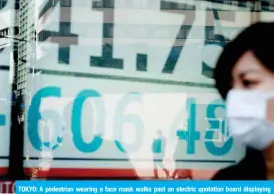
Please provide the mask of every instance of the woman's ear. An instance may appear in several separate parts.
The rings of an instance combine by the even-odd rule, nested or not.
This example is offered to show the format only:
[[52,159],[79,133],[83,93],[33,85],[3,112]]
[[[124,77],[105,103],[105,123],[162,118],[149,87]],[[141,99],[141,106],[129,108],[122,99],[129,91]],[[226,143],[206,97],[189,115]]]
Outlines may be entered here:
[[274,98],[272,98],[268,100],[267,105],[267,120],[274,123]]

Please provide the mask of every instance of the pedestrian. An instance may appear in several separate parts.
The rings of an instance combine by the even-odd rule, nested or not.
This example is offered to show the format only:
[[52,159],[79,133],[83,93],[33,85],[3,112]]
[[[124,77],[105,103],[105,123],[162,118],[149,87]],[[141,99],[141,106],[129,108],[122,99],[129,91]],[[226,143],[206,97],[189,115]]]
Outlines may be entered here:
[[248,27],[242,32],[232,41],[226,45],[218,61],[215,69],[214,76],[216,87],[223,98],[226,102],[226,110],[230,132],[236,143],[247,147],[246,155],[239,163],[230,167],[221,170],[211,179],[216,180],[274,180],[274,51],[272,47],[274,44],[274,23],[259,22]]

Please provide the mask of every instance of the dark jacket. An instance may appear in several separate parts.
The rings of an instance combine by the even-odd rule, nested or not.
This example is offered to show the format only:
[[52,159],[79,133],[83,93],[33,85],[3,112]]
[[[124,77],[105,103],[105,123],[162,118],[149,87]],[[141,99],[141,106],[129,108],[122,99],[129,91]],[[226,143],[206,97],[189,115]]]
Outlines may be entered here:
[[223,169],[216,173],[216,175],[211,179],[214,180],[267,180],[266,169],[266,165],[263,154],[260,152],[253,149],[248,148],[246,154],[246,155],[243,160],[242,160],[237,164],[233,166]]

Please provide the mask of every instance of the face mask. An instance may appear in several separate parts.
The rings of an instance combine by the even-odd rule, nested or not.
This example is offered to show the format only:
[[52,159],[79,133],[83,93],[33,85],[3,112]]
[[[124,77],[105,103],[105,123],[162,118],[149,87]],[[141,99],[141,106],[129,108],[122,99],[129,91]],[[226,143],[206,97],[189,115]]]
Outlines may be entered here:
[[274,142],[274,123],[267,121],[267,108],[268,100],[274,98],[274,93],[261,92],[257,91],[231,90],[228,94],[226,104],[228,123],[230,130],[232,136],[234,137],[235,141],[246,146],[249,146],[258,150],[262,150],[268,147],[272,143]]

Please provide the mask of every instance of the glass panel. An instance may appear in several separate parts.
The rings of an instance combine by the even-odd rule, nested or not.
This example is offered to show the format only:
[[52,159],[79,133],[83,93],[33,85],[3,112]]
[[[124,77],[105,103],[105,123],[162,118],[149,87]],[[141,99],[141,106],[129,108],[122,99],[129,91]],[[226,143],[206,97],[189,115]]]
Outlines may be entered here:
[[[3,15],[7,14],[7,9],[17,11],[11,21],[4,18],[0,26],[0,77],[2,85],[0,92],[0,122],[0,176],[6,176],[9,165],[15,176],[20,176],[20,172],[30,178],[85,179],[124,179],[171,179],[172,174],[174,179],[210,179],[217,170],[236,164],[245,154],[245,149],[236,145],[229,134],[225,112],[225,106],[220,96],[216,91],[213,73],[217,60],[225,45],[250,25],[259,21],[273,22],[274,5],[272,1],[248,1],[158,0],[48,0],[44,1],[28,0],[14,1],[0,0],[0,11]],[[9,104],[10,99],[16,102]]]

